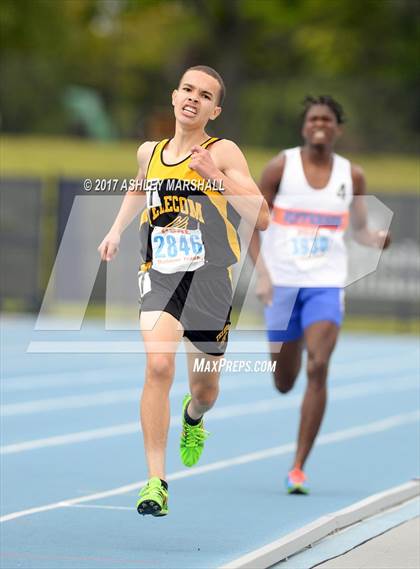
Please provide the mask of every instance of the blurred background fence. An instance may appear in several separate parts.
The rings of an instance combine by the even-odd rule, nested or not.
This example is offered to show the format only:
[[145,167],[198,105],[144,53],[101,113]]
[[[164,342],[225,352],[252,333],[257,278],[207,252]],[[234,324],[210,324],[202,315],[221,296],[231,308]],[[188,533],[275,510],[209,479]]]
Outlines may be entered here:
[[[68,220],[76,196],[87,196],[82,179],[58,178],[45,183],[39,178],[27,178],[9,177],[1,180],[2,208],[1,238],[3,247],[1,288],[2,310],[25,310],[34,311],[39,309]],[[394,213],[392,225],[393,246],[382,255],[378,270],[347,287],[347,312],[354,317],[376,320],[376,325],[380,327],[382,318],[392,321],[391,329],[410,330],[419,310],[419,290],[420,276],[419,233],[420,203],[416,195],[389,192],[375,194]],[[73,251],[78,260],[71,281],[66,282],[68,275],[64,270],[56,275],[62,307],[66,305],[73,306],[84,302],[84,288],[78,284],[86,282],[90,258],[87,251],[99,244],[87,242],[90,235],[83,233],[89,224],[89,210],[78,228],[79,239]],[[131,267],[127,266],[127,279],[131,271],[132,286],[125,289],[133,291],[135,287],[135,277],[138,260],[138,243],[134,227],[126,256]],[[106,288],[106,268],[101,265],[91,297],[91,305],[101,306],[105,302]],[[134,295],[121,292],[120,305],[135,313],[136,309]],[[102,192],[88,196],[98,202],[97,209],[104,209],[104,201],[108,196]],[[256,303],[250,307],[256,309]]]
[[[348,121],[337,151],[364,166],[370,190],[394,212],[392,227],[394,246],[383,255],[376,272],[348,287],[347,310],[365,328],[374,316],[376,328],[383,329],[387,318],[393,328],[407,329],[418,317],[419,287],[419,146],[420,108],[417,104],[420,4],[417,0],[369,0],[360,3],[347,0],[160,0],[3,0],[0,8],[1,80],[0,87],[2,140],[1,145],[1,309],[8,311],[36,311],[40,306],[75,194],[80,193],[83,178],[131,178],[136,173],[135,150],[140,141],[171,136],[174,127],[170,95],[185,67],[204,63],[215,67],[226,80],[227,96],[223,112],[209,132],[236,140],[244,150],[257,180],[265,163],[280,149],[300,143],[300,103],[306,94],[330,93],[343,104]],[[101,305],[105,294],[105,270],[101,266],[91,299],[93,305]],[[67,286],[68,300],[77,300],[77,287]],[[133,266],[137,264],[136,244],[133,240]]]

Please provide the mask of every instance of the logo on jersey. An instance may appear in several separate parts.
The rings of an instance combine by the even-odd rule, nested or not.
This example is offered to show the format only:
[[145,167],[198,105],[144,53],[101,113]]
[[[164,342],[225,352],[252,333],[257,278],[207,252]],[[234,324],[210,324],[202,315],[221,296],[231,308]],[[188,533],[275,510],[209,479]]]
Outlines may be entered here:
[[202,212],[202,206],[199,202],[183,196],[173,195],[165,195],[161,200],[161,205],[157,207],[150,207],[150,216],[152,221],[155,221],[160,215],[171,213],[179,213],[194,219],[202,223],[204,223]]
[[223,329],[216,337],[216,341],[222,343],[227,341],[227,337],[230,327],[230,323],[229,323],[225,325]]
[[304,210],[290,209],[275,207],[273,214],[273,221],[278,224],[291,226],[310,227],[339,229],[343,229],[347,226],[348,220],[348,216],[347,212],[341,213],[317,212]]

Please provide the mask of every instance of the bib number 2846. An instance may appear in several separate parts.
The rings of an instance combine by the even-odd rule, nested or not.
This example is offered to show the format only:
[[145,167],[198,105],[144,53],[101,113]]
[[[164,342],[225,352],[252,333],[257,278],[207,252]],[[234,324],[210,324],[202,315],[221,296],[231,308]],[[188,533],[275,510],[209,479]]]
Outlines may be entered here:
[[169,231],[165,231],[157,227],[153,231],[152,239],[153,259],[153,268],[164,273],[170,273],[189,270],[195,270],[203,265],[205,253],[200,229],[192,230],[180,230],[172,229]]

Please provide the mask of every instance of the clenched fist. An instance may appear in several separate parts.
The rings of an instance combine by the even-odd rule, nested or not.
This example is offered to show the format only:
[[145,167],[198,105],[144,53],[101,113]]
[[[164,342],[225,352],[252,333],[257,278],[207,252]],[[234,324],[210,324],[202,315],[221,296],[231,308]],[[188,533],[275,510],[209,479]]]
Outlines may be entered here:
[[222,178],[222,173],[217,168],[212,159],[210,152],[198,145],[195,145],[191,150],[192,155],[189,164],[189,168],[193,170],[199,174],[203,178],[209,180],[216,180]]

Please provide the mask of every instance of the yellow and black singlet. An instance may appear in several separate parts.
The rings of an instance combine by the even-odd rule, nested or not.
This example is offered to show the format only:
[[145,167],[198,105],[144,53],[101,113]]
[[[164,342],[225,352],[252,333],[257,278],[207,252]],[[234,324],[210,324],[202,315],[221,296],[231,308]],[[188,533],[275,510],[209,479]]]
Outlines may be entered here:
[[[172,273],[180,271],[192,271],[206,266],[228,267],[240,260],[240,243],[237,229],[240,221],[240,216],[223,195],[223,191],[218,181],[205,180],[197,173],[189,168],[190,155],[176,164],[165,164],[163,157],[163,152],[170,139],[165,139],[155,145],[146,174],[147,205],[140,217],[140,247],[142,270],[152,268],[163,273]],[[218,141],[218,138],[210,138],[201,145],[204,149]]]

